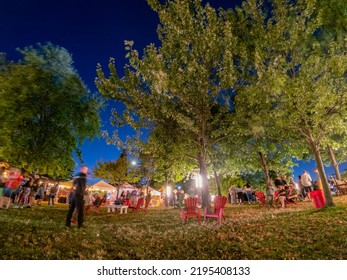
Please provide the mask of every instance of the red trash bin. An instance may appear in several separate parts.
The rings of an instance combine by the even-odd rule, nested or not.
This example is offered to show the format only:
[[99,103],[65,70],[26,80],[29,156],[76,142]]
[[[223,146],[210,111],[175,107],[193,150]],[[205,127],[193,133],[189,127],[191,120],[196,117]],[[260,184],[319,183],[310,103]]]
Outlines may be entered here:
[[310,194],[313,200],[314,204],[316,208],[323,208],[325,204],[325,198],[322,190],[318,190],[310,192]]

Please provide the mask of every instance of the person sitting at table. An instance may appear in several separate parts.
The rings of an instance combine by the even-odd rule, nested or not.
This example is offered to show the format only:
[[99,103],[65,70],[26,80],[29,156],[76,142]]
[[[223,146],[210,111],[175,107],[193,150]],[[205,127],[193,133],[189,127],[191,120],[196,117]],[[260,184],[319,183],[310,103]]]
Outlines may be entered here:
[[278,197],[279,201],[281,204],[281,208],[285,208],[285,202],[287,194],[287,192],[284,185],[279,185],[277,192],[278,192]]
[[117,205],[121,205],[126,201],[121,197],[120,197],[114,201],[114,204]]
[[293,185],[289,185],[289,191],[287,196],[287,200],[291,202],[294,202],[298,200],[298,192],[294,187]]
[[94,193],[91,200],[91,204],[96,206],[100,204],[101,199],[98,193]]

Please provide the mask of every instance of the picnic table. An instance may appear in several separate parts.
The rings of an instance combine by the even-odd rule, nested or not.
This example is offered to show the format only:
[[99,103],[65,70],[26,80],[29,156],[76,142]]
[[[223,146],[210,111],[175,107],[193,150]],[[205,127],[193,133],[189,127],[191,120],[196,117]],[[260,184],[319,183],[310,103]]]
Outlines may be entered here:
[[114,205],[109,205],[105,206],[107,207],[107,213],[114,212],[115,212],[116,209],[120,211],[120,214],[127,214],[128,206],[129,205],[116,205],[112,204]]

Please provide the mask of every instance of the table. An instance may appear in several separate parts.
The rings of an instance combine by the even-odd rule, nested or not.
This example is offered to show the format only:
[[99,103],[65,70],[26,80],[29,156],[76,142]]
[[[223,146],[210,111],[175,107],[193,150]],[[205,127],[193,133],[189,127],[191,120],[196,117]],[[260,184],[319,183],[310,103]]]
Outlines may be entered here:
[[127,214],[128,206],[126,205],[107,205],[107,213],[110,213],[112,209],[112,212],[115,212],[115,208],[116,209],[120,211],[120,214]]

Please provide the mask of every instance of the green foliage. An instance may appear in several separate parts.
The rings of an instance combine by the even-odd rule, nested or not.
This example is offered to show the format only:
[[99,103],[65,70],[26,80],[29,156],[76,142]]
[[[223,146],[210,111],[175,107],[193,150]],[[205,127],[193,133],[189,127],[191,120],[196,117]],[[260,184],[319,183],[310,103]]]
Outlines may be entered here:
[[184,130],[183,131],[174,120],[164,120],[157,123],[157,124],[152,130],[147,141],[143,142],[139,146],[141,151],[140,154],[140,160],[142,164],[151,163],[150,166],[145,173],[154,168],[155,172],[150,172],[152,179],[160,183],[175,182],[183,180],[193,169],[197,167],[194,150],[189,150],[190,147],[188,143],[190,142]]
[[[176,0],[178,1],[170,1],[165,5],[161,5],[159,1],[149,1],[150,6],[158,13],[160,21],[158,29],[158,36],[161,43],[161,47],[155,47],[152,43],[145,48],[142,58],[133,47],[133,42],[129,41],[125,42],[129,64],[124,67],[125,77],[119,78],[113,59],[109,63],[110,75],[107,79],[100,66],[97,68],[98,76],[96,83],[99,90],[105,96],[124,103],[126,107],[122,115],[115,112],[115,119],[118,124],[129,124],[136,129],[166,121],[165,125],[170,125],[171,120],[180,127],[182,138],[180,142],[185,141],[185,151],[196,151],[194,156],[198,163],[203,181],[203,198],[205,204],[209,196],[209,191],[206,166],[207,151],[222,137],[229,132],[225,127],[226,122],[221,121],[227,118],[230,109],[228,105],[229,97],[222,89],[219,82],[222,63],[226,56],[224,52],[224,35],[230,32],[230,27],[223,22],[215,10],[208,5],[203,7],[200,1]],[[221,104],[219,100],[225,100]]]
[[236,98],[236,108],[245,111],[251,109],[261,123],[265,120],[265,129],[269,128],[269,119],[278,134],[290,139],[290,143],[299,147],[306,146],[315,158],[321,176],[328,205],[333,205],[320,154],[320,149],[327,138],[337,130],[341,129],[341,121],[345,128],[347,97],[347,86],[345,76],[347,69],[346,44],[338,40],[337,36],[330,38],[329,44],[326,44],[326,37],[320,38],[319,32],[325,29],[328,18],[325,14],[330,8],[326,6],[320,6],[317,1],[300,0],[294,5],[292,1],[272,0],[270,9],[265,9],[264,4],[255,0],[244,1],[243,8],[235,13],[235,17],[240,24],[239,29],[248,30],[246,38],[242,33],[239,37],[245,49],[240,55],[240,69],[244,83],[240,84]]
[[346,72],[346,3],[332,4],[328,1],[306,0],[291,1],[273,0],[264,2],[256,0],[244,1],[241,7],[234,10],[217,12],[207,4],[203,6],[200,1],[179,0],[163,3],[156,0],[149,0],[149,4],[159,17],[158,36],[161,43],[160,47],[151,44],[146,47],[142,56],[134,47],[134,41],[124,41],[129,63],[124,67],[125,77],[119,77],[113,59],[109,63],[110,76],[106,77],[100,65],[98,66],[97,86],[104,96],[125,104],[126,110],[114,114],[114,123],[120,125],[129,124],[137,131],[148,127],[150,136],[145,144],[138,147],[156,159],[156,173],[162,178],[176,177],[183,165],[175,166],[176,160],[185,157],[194,158],[199,167],[203,182],[202,192],[205,205],[209,195],[208,172],[213,173],[218,185],[224,175],[236,176],[243,173],[256,174],[262,169],[267,180],[271,172],[289,173],[294,165],[293,158],[304,159],[310,156],[315,158],[321,176],[328,205],[333,205],[325,176],[320,150],[335,141],[340,143],[335,147],[343,149],[342,141],[346,128],[347,97]]
[[19,50],[24,57],[23,61],[13,62],[2,61],[0,65],[0,128],[1,132],[0,139],[0,156],[13,165],[25,168],[30,171],[35,171],[48,174],[54,177],[68,177],[76,166],[73,157],[74,150],[81,158],[80,147],[85,138],[92,138],[97,135],[100,123],[98,111],[101,105],[100,100],[92,96],[73,67],[71,55],[63,48],[51,44],[43,45],[38,44],[36,48],[30,47]]
[[118,186],[130,180],[128,174],[129,176],[130,167],[126,152],[126,150],[123,150],[120,156],[116,161],[98,162],[97,161],[96,165],[93,170],[94,176],[106,179],[112,184]]

